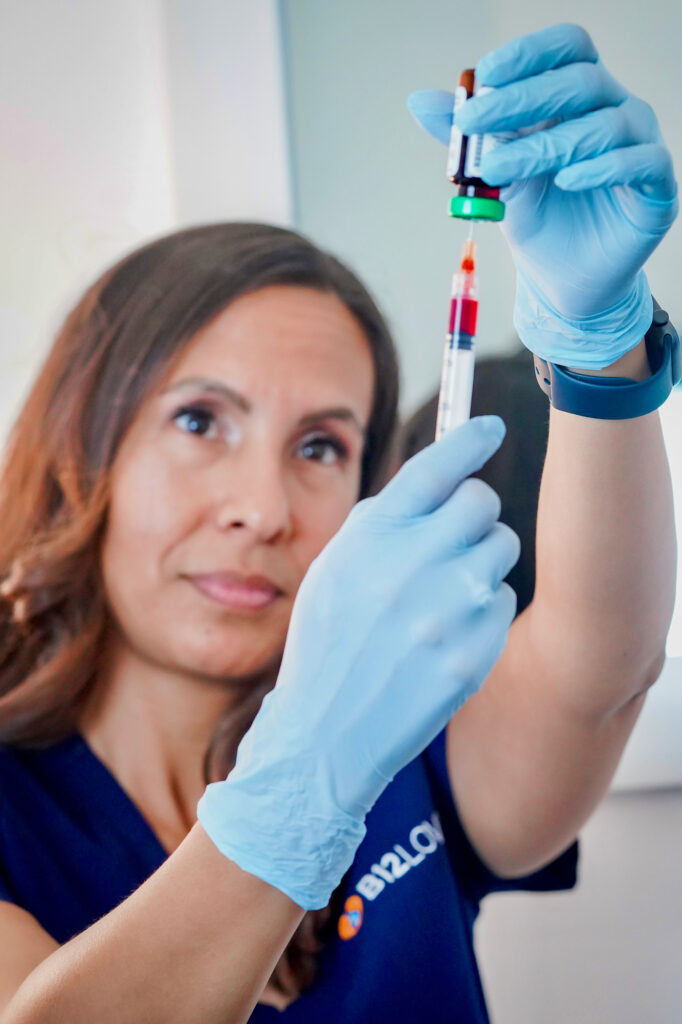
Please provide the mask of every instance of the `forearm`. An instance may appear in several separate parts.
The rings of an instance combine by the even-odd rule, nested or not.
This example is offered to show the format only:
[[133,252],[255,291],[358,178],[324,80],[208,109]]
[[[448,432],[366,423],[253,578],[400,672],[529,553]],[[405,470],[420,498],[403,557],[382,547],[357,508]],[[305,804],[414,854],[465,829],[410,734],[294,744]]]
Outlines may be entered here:
[[[587,713],[610,714],[653,681],[661,665],[674,600],[676,544],[670,476],[658,414],[617,421],[596,420],[551,410],[548,450],[541,487],[537,531],[537,569],[535,597],[529,615],[529,636],[560,697]],[[603,373],[643,379],[648,371],[643,343]]]
[[[551,410],[549,441],[540,494],[537,529],[536,588],[533,602],[512,626],[507,647],[483,689],[453,718],[449,728],[448,761],[460,815],[470,838],[483,858],[500,874],[522,875],[546,863],[573,839],[606,790],[642,705],[642,694],[660,670],[674,596],[675,574],[675,538],[670,478],[657,414],[620,422],[594,420]],[[613,375],[634,376],[648,371],[633,351],[626,364],[609,370]]]
[[25,981],[1,1018],[3,1024],[65,1024],[81,1019],[103,1024],[186,1022],[233,1024],[247,1020],[287,942],[303,916],[303,911],[280,891],[241,870],[219,852],[198,825],[178,849],[154,875],[115,910],[47,958]]

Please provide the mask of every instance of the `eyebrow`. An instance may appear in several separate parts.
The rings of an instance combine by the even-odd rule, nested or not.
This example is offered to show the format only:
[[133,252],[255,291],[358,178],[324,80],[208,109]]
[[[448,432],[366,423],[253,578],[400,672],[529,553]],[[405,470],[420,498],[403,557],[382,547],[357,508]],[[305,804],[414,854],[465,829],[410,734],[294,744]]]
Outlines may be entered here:
[[[228,400],[243,412],[250,413],[253,408],[252,403],[241,393],[228,386],[206,378],[187,378],[166,389],[165,394],[192,388],[210,392]],[[332,407],[307,414],[300,419],[299,423],[304,426],[322,419],[338,419],[354,426],[361,435],[365,436],[365,429],[354,412],[349,407]]]

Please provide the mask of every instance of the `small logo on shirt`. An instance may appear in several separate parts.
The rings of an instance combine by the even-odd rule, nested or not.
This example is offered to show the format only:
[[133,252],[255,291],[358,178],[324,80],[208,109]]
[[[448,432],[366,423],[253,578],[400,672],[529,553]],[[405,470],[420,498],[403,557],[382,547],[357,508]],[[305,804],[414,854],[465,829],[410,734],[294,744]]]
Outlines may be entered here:
[[414,826],[410,831],[408,843],[404,845],[395,844],[392,850],[385,853],[378,862],[371,865],[369,872],[360,878],[356,886],[357,891],[366,899],[372,901],[389,885],[393,884],[413,868],[424,862],[427,856],[435,852],[439,846],[444,844],[444,838],[438,813],[434,811],[429,822],[425,820]]
[[413,868],[424,862],[426,858],[444,844],[444,837],[438,813],[434,811],[429,822],[425,819],[410,830],[408,842],[404,845],[395,844],[392,849],[381,856],[377,863],[372,864],[368,873],[362,876],[356,884],[356,891],[362,895],[353,894],[345,901],[344,910],[338,922],[338,933],[343,940],[354,938],[362,925],[364,914],[364,905],[362,897],[369,901],[375,900],[385,889],[387,885],[392,885]]
[[362,925],[363,917],[363,902],[360,896],[356,895],[352,895],[346,901],[344,907],[344,912],[341,916],[338,923],[338,932],[342,940],[347,940],[353,938],[357,933]]

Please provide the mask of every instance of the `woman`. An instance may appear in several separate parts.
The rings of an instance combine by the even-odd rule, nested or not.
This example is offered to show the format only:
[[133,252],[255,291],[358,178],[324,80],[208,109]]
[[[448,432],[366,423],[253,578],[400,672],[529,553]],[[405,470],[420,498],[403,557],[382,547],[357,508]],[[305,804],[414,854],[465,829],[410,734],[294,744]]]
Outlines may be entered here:
[[[375,498],[395,416],[395,364],[378,312],[349,272],[292,234],[247,224],[193,229],[141,249],[108,273],[77,306],[49,358],[12,436],[3,479],[1,982],[7,1021],[228,1021],[274,1017],[278,1005],[292,1020],[486,1019],[470,936],[478,899],[503,886],[570,886],[576,832],[602,795],[649,687],[659,672],[672,605],[674,548],[670,487],[656,414],[611,423],[553,411],[538,526],[538,578],[535,599],[509,632],[514,596],[502,581],[519,554],[515,535],[498,523],[499,501],[482,483],[465,479],[484,464],[501,442],[496,417],[478,418],[413,459]],[[619,323],[603,291],[618,298],[606,268],[601,287],[580,290],[561,266],[569,297],[583,299],[580,311],[566,305],[550,259],[532,276],[534,239],[509,237],[527,279],[538,289],[551,277],[554,325],[570,317],[571,329],[555,331],[577,356],[565,362],[644,380],[648,372],[640,322],[650,317],[638,275],[647,251],[619,246]],[[564,27],[501,49],[489,65],[540,78],[551,62],[578,73],[594,57],[583,32]],[[620,188],[630,203],[628,224],[653,206],[662,238],[676,203],[662,151],[654,189]],[[562,223],[557,189],[522,209],[547,231]],[[591,79],[591,110],[616,94]],[[608,202],[616,227],[626,219],[617,202]]]

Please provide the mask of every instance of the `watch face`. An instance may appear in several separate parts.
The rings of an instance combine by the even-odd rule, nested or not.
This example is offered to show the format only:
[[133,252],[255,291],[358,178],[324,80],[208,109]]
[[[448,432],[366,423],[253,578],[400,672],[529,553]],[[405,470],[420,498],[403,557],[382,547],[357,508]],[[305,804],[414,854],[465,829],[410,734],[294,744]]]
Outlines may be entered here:
[[664,333],[664,340],[670,337],[671,363],[671,382],[673,387],[679,384],[682,374],[682,346],[677,332],[671,323],[668,321],[663,329]]
[[666,340],[670,339],[671,369],[671,386],[677,385],[682,377],[682,348],[677,331],[670,321],[668,314],[653,297],[653,311],[652,324],[645,337],[652,373],[658,372],[665,359]]

